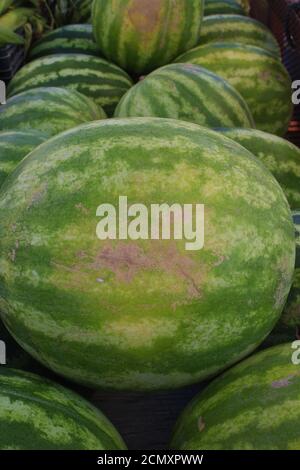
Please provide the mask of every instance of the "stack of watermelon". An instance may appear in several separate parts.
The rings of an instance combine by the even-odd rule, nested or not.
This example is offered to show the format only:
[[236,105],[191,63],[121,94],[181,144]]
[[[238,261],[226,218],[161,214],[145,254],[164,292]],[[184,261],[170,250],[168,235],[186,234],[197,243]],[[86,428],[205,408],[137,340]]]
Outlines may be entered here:
[[[33,359],[53,372],[82,385],[109,390],[144,391],[176,388],[215,376],[256,350],[277,325],[273,342],[280,342],[282,328],[293,341],[300,323],[299,260],[298,250],[295,269],[295,232],[299,240],[300,194],[300,150],[284,138],[292,115],[291,81],[282,63],[277,41],[266,27],[249,17],[249,1],[241,0],[179,0],[175,2],[130,0],[93,0],[90,23],[60,26],[38,40],[29,51],[26,64],[17,72],[7,87],[8,102],[0,107],[0,315],[6,329],[0,333],[14,353],[8,355],[8,365],[30,370]],[[285,416],[290,401],[296,417],[300,410],[300,395],[294,390],[268,394],[268,386],[297,377],[289,362],[288,345],[263,352],[233,369],[187,408],[176,429],[171,446],[182,449],[219,448],[294,448],[300,445],[300,432],[280,433],[283,419],[265,441],[252,419],[253,397],[257,397],[257,410],[267,403]],[[33,449],[124,449],[124,442],[106,418],[79,397],[39,377],[0,366],[0,431],[0,448]],[[187,219],[192,225],[189,235],[198,239],[203,232],[204,243],[196,249],[187,249],[187,231],[182,238],[177,233],[184,220],[177,207],[205,207],[201,226],[196,213],[191,211]],[[169,206],[170,237],[153,231],[145,208],[160,207],[163,216]],[[126,197],[127,222],[118,214],[121,195]],[[88,22],[91,2],[86,1],[82,18]],[[267,412],[261,419],[262,430],[270,418]],[[239,432],[249,426],[250,438]],[[249,410],[249,416],[242,427],[241,423]],[[30,425],[24,435],[24,422]],[[99,225],[106,230],[99,236]],[[48,431],[39,435],[40,426]]]

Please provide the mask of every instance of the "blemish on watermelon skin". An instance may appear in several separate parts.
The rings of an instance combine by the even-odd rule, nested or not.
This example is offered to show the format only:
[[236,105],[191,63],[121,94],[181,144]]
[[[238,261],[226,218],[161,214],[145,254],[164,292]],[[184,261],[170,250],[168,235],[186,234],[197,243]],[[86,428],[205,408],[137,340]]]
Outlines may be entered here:
[[292,379],[294,379],[295,375],[291,375],[285,378],[280,379],[276,381],[272,382],[271,387],[277,389],[275,388],[280,388],[287,387],[292,384]]

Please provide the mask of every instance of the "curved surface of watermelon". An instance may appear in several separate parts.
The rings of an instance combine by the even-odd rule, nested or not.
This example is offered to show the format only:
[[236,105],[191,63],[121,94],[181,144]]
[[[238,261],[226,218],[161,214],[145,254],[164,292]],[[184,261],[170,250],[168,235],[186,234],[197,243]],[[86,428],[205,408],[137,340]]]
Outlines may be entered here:
[[238,1],[234,0],[205,0],[204,17],[212,15],[225,14],[229,14],[246,15],[246,12],[242,5]]
[[291,80],[286,70],[278,58],[262,48],[235,43],[213,43],[195,48],[177,58],[176,62],[194,63],[208,69],[227,80],[238,90],[248,104],[258,129],[281,136],[285,134],[292,116],[293,106],[291,98]]
[[[109,389],[146,390],[173,388],[198,381],[214,374],[248,354],[268,335],[281,313],[292,281],[295,253],[294,229],[288,204],[279,185],[267,169],[243,147],[211,130],[187,122],[153,118],[133,118],[101,121],[84,125],[54,137],[29,155],[7,179],[0,193],[0,215],[1,317],[22,347],[52,370],[83,384]],[[111,203],[118,214],[119,195],[126,195],[129,209],[136,202],[151,211],[151,204],[192,204],[194,209],[190,220],[196,223],[195,204],[204,204],[205,226],[197,216],[198,229],[196,233],[198,241],[204,227],[204,249],[187,250],[187,237],[165,239],[152,237],[115,235],[117,239],[97,237],[98,224],[104,219],[97,216],[99,205]]]
[[99,105],[111,116],[116,106],[123,95],[133,84],[131,79],[125,72],[115,65],[110,63],[103,59],[93,56],[85,54],[54,54],[52,55],[39,58],[25,65],[18,71],[10,82],[7,88],[8,97],[39,87],[63,87],[80,92],[90,98]]
[[44,56],[61,53],[78,53],[98,56],[99,58],[100,52],[93,37],[92,25],[88,24],[72,24],[55,29],[42,37],[41,39],[34,43],[29,52],[28,59],[31,60]]
[[169,0],[116,0],[112,1],[98,0],[93,3],[92,12],[93,31],[97,43],[103,55],[129,72],[138,75],[148,73],[161,66],[168,64],[181,53],[193,47],[198,43],[203,12],[204,0],[177,0],[176,2]]
[[33,374],[8,368],[0,367],[0,450],[113,450],[126,448],[122,439],[114,427],[100,411],[78,395],[63,387]]
[[223,134],[240,144],[257,157],[273,174],[283,189],[290,205],[291,209],[296,209],[300,207],[300,149],[290,142],[277,136],[253,129],[219,129]]
[[172,449],[183,450],[300,450],[300,429],[297,424],[300,418],[300,384],[299,365],[292,364],[292,356],[295,350],[291,348],[291,343],[281,345],[270,348],[253,356],[234,367],[213,382],[187,406],[177,423],[171,445]]
[[42,87],[38,88],[34,88],[16,95],[8,99],[5,105],[0,107],[0,130],[35,130],[51,136],[73,127],[77,126],[85,122],[96,120],[105,119],[106,115],[103,109],[86,96],[74,90],[56,87]]
[[252,116],[247,105],[242,97],[230,84],[220,77],[201,67],[191,64],[170,64],[153,72],[129,90],[121,100],[115,111],[115,117],[155,117],[170,118],[193,122],[207,127],[214,128],[221,124],[230,126],[239,125],[247,128],[255,126]]
[[0,187],[6,178],[15,168],[20,161],[37,146],[47,140],[47,136],[41,132],[29,130],[27,131],[4,131],[0,132]]
[[221,14],[223,15],[212,15],[204,18],[201,29],[201,33],[199,43],[202,45],[210,43],[226,42],[228,43],[233,42],[260,47],[267,50],[275,55],[275,56],[280,57],[280,48],[275,38],[269,29],[265,25],[260,22],[248,17],[239,15]]

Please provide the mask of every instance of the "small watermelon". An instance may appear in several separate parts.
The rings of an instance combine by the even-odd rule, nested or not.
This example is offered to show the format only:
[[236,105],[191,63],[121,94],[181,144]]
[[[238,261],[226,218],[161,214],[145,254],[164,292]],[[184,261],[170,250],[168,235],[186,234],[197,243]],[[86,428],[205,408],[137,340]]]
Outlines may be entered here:
[[[180,387],[207,378],[249,354],[263,341],[279,318],[291,286],[295,259],[295,239],[290,210],[281,188],[269,171],[246,149],[216,132],[189,122],[155,118],[129,118],[92,122],[59,134],[40,146],[19,165],[0,191],[0,257],[1,275],[0,308],[2,320],[21,346],[53,371],[85,385],[118,390],[150,390]],[[98,223],[105,223],[97,211],[110,203],[123,222],[124,209],[119,210],[120,196],[127,195],[127,209],[138,210],[136,204],[149,214],[155,204],[164,211],[166,203],[178,216],[187,204],[194,211],[185,213],[185,231],[161,237],[144,227],[149,217],[144,218],[142,232],[124,235],[116,220],[117,236],[97,236]],[[188,230],[197,223],[197,240]],[[204,222],[199,212],[199,205],[204,205]],[[155,215],[150,225],[155,229]]]
[[99,57],[100,52],[93,38],[92,25],[88,24],[73,24],[62,27],[56,29],[43,36],[41,39],[34,43],[29,52],[28,59],[31,60],[44,56],[61,53],[76,53],[92,55]]
[[211,16],[209,15],[224,14],[231,14],[246,15],[246,11],[245,10],[240,3],[236,0],[205,0],[204,17]]
[[146,74],[161,66],[168,64],[181,53],[193,47],[198,43],[203,10],[204,0],[176,0],[176,2],[163,0],[98,0],[93,2],[92,15],[93,28],[96,41],[102,53],[109,60],[117,64],[134,75]]
[[296,209],[300,207],[300,149],[288,141],[279,137],[260,131],[252,129],[219,129],[222,133],[243,146],[258,158],[273,174],[283,189],[292,209]]
[[9,97],[30,89],[40,87],[63,87],[78,91],[95,101],[98,105],[102,106],[109,115],[112,114],[116,106],[123,95],[133,84],[131,79],[123,70],[101,58],[85,54],[55,54],[39,58],[27,64],[20,69],[9,83],[7,90],[8,97]]
[[289,343],[267,349],[254,355],[228,371],[213,382],[189,404],[177,422],[171,444],[171,448],[179,450],[300,450],[300,428],[298,424],[300,417],[300,378],[298,361],[300,355]]
[[96,120],[105,119],[106,115],[102,108],[94,103],[91,99],[75,90],[55,87],[41,87],[39,88],[34,88],[16,95],[8,99],[5,105],[0,107],[0,130],[38,130],[50,136],[54,135],[85,122]]
[[[36,147],[46,140],[47,140],[47,136],[41,132],[30,130],[25,131],[4,131],[0,132],[0,187],[6,178],[15,168],[20,161]],[[0,108],[0,117],[1,115],[1,106]]]
[[286,70],[279,59],[266,50],[258,47],[235,43],[213,43],[200,46],[178,57],[177,62],[193,63],[209,69],[227,80],[239,91],[247,103],[253,116],[257,128],[264,131],[281,136],[286,133],[293,111],[293,106],[291,98],[291,80]]
[[172,64],[163,67],[153,72],[128,91],[121,100],[115,111],[115,117],[144,117],[148,116],[170,118],[194,122],[203,126],[212,128],[223,123],[231,126],[238,122],[241,127],[254,127],[254,122],[248,107],[244,100],[234,88],[222,78],[201,67],[191,64]]
[[7,368],[1,366],[0,371],[0,450],[108,450],[125,449],[125,445],[119,434],[113,426],[101,412],[80,396],[57,384],[30,373]]
[[199,44],[203,45],[210,43],[233,42],[260,47],[269,51],[279,58],[280,54],[280,48],[275,38],[269,29],[259,21],[240,15],[232,15],[227,14],[223,15],[212,15],[204,18],[202,25]]

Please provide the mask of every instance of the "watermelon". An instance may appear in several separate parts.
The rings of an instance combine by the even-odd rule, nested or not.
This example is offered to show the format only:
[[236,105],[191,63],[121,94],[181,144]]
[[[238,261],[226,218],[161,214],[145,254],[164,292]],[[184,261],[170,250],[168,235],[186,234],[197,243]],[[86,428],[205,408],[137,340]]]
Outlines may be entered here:
[[117,431],[102,413],[83,398],[67,389],[37,375],[2,367],[0,371],[0,450],[105,450],[126,449],[125,444]]
[[102,108],[94,103],[91,99],[75,90],[55,87],[42,87],[38,88],[34,88],[16,95],[8,99],[5,105],[0,107],[0,130],[28,130],[32,129],[40,131],[50,136],[54,135],[82,123],[94,120],[105,119],[106,115]]
[[300,328],[300,210],[296,210],[298,211],[293,211],[293,218],[295,226],[296,242],[296,259],[294,279],[293,285],[289,294],[287,302],[282,316],[280,322],[283,327],[295,327]]
[[54,54],[49,56],[39,58],[27,64],[18,71],[9,84],[7,90],[8,97],[28,90],[32,88],[43,87],[65,87],[80,92],[95,101],[98,105],[102,106],[107,113],[111,115],[123,94],[132,86],[132,82],[129,76],[121,69],[103,59],[94,56],[83,54]]
[[128,91],[121,100],[115,111],[115,117],[145,117],[149,116],[171,118],[194,122],[212,128],[221,123],[231,125],[238,123],[243,127],[254,127],[254,122],[246,103],[236,90],[223,79],[203,68],[190,64],[172,64],[163,67],[153,72]]
[[237,0],[205,0],[204,17],[211,16],[209,15],[224,14],[229,14],[246,15],[246,13],[245,9],[241,6]]
[[233,42],[260,47],[269,51],[279,58],[280,54],[280,48],[275,38],[269,29],[260,22],[244,16],[238,15],[221,14],[219,15],[212,15],[204,18],[201,29],[200,44],[204,45],[204,44],[220,42]]
[[[295,254],[294,228],[288,204],[279,185],[267,169],[243,147],[211,130],[188,122],[155,118],[129,118],[92,122],[57,135],[34,150],[6,180],[0,193],[0,310],[3,321],[22,347],[52,370],[84,385],[119,390],[149,390],[173,388],[196,382],[214,374],[253,351],[272,329],[282,310],[292,282]],[[185,225],[184,235],[176,223],[176,235],[170,227],[172,220],[182,220],[178,211],[169,220],[170,235],[155,230],[155,216],[152,217],[151,232],[144,227],[154,204],[178,205],[182,213],[186,204],[195,210],[184,213]],[[132,204],[143,204],[144,222],[134,221],[126,238],[124,208],[119,210],[120,196],[126,197],[129,210],[134,211]],[[109,204],[120,218],[121,226],[112,216],[110,224],[111,235],[101,232],[99,225],[107,223],[101,216],[102,204]],[[192,223],[198,227],[197,238],[188,234]],[[111,226],[114,222],[118,228],[115,237]]]
[[[14,170],[17,165],[28,153],[47,139],[46,135],[37,131],[28,130],[26,131],[6,131],[0,132],[0,187],[8,175]],[[1,115],[1,106],[0,108],[0,117]]]
[[99,57],[100,53],[98,48],[93,38],[92,25],[88,24],[75,24],[58,28],[45,35],[33,45],[29,52],[28,58],[31,60],[44,56],[61,53],[78,53],[92,55]]
[[282,136],[286,133],[292,115],[293,107],[291,99],[291,80],[286,70],[280,61],[272,54],[262,48],[235,43],[213,43],[198,47],[180,56],[176,61],[196,64],[209,69],[229,81],[240,93],[248,104],[258,129]]
[[103,55],[126,70],[135,75],[146,74],[161,66],[168,64],[181,53],[193,47],[198,43],[203,10],[204,0],[178,0],[174,2],[162,0],[116,0],[98,0],[93,3],[92,12],[93,29],[96,41]]
[[276,136],[260,131],[252,129],[219,129],[223,134],[237,142],[243,146],[261,160],[264,164],[273,174],[283,189],[292,209],[297,209],[300,205],[300,149],[293,144],[286,140]]
[[213,382],[189,404],[177,422],[170,447],[179,450],[300,450],[300,429],[298,425],[300,417],[300,382],[299,365],[292,363],[292,358],[295,352],[295,359],[300,356],[289,343],[267,349],[253,356],[234,367]]

